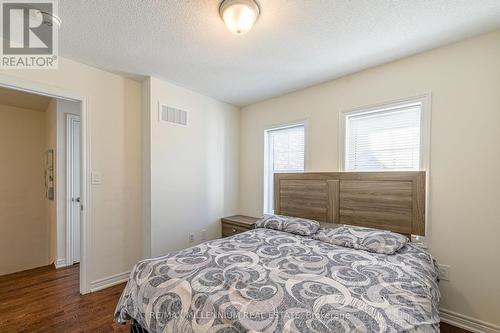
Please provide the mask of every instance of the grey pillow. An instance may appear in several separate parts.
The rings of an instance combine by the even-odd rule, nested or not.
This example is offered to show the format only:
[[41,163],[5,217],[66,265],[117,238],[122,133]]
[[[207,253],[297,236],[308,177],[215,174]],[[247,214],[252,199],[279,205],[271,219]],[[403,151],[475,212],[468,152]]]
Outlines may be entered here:
[[285,216],[279,215],[275,215],[265,214],[261,219],[256,222],[255,228],[265,228],[292,233],[305,236],[309,236],[317,232],[320,227],[319,222],[312,220],[302,218]]
[[351,226],[340,226],[340,227],[332,229],[321,228],[313,237],[315,239],[332,244],[376,253],[387,254],[393,254],[408,243],[408,238],[400,234],[388,231],[376,229]]

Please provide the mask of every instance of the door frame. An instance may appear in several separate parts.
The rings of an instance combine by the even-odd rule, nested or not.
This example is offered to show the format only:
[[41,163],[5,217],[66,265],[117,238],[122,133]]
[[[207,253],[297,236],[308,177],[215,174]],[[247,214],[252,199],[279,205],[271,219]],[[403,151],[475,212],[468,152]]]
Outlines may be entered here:
[[[72,142],[69,135],[72,134],[72,126],[74,122],[80,122],[80,143],[81,141],[81,117],[74,114],[67,113],[65,116],[65,123],[66,129],[65,134],[66,156],[66,170],[65,174],[66,180],[65,206],[66,210],[66,217],[65,221],[66,233],[66,265],[68,266],[73,265],[74,261],[73,240],[73,231],[71,208],[72,210],[72,189],[74,185],[72,174],[70,173],[71,167],[73,164],[72,160],[73,154],[73,145],[70,145]],[[81,173],[80,171],[80,181],[81,179]]]
[[87,97],[66,89],[7,75],[0,73],[0,87],[61,99],[80,103],[81,113],[81,134],[80,138],[81,142],[80,174],[81,188],[80,186],[82,210],[81,208],[80,233],[81,245],[80,258],[80,294],[86,294],[90,292],[91,253],[90,249],[91,239],[91,227],[92,223],[91,219],[92,203],[92,196],[90,180],[91,164],[91,146],[90,144],[91,134],[89,100]]

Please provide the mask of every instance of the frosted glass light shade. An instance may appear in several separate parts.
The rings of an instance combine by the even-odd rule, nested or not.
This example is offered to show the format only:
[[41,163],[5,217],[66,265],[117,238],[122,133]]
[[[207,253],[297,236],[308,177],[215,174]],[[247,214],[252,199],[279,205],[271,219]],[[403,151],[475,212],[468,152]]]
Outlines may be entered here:
[[260,10],[256,2],[252,0],[224,0],[221,4],[219,10],[220,15],[229,31],[237,35],[242,35],[250,31],[260,15]]

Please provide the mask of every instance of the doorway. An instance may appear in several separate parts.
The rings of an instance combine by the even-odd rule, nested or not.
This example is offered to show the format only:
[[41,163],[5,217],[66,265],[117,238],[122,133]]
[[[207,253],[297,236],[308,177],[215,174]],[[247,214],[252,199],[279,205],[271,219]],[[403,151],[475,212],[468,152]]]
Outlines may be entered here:
[[[90,209],[91,201],[91,189],[89,180],[90,150],[87,140],[90,131],[88,119],[87,102],[86,98],[63,89],[36,83],[18,78],[0,74],[0,87],[55,99],[63,103],[73,104],[74,110],[78,110],[77,117],[73,123],[72,133],[74,138],[71,142],[72,170],[66,174],[56,176],[60,183],[64,184],[64,190],[57,188],[54,196],[58,204],[57,215],[57,224],[58,230],[62,230],[63,236],[63,244],[62,248],[58,244],[57,257],[54,263],[56,267],[67,266],[79,262],[80,294],[90,293],[90,282],[88,276],[89,253],[88,249],[90,224],[87,220],[90,216],[86,213]],[[66,168],[68,162],[66,145],[61,145],[64,149],[64,158],[59,159],[60,163]],[[63,143],[67,142],[65,138],[67,133],[63,132],[62,136],[58,136],[58,140],[62,137]],[[66,228],[69,213],[72,228]],[[70,117],[64,115],[62,119],[64,126]],[[71,182],[66,182],[67,178],[71,173]],[[71,246],[65,246],[68,238]],[[61,154],[61,149],[53,152]],[[69,192],[67,187],[71,187]],[[70,252],[69,257],[66,252]]]

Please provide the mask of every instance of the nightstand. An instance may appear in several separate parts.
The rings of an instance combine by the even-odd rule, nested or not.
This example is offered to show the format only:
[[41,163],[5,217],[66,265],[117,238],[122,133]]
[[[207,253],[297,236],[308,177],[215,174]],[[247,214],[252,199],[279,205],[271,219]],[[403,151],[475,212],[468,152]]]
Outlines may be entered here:
[[233,215],[235,216],[225,217],[221,219],[221,229],[222,237],[227,237],[253,229],[255,225],[255,223],[259,218],[252,217],[241,215]]

